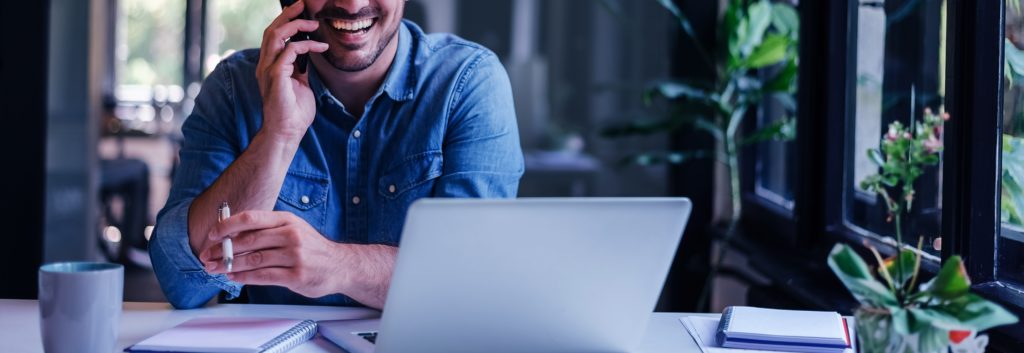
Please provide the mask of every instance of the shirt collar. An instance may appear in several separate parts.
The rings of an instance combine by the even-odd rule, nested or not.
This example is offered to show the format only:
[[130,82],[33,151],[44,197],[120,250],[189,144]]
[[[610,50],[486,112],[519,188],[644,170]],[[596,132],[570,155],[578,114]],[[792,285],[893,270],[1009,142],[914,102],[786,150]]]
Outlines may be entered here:
[[[413,99],[417,72],[412,62],[412,44],[413,36],[404,19],[399,27],[398,44],[394,60],[386,75],[381,88],[392,100],[399,101]],[[326,88],[318,76],[315,69],[309,69],[309,82],[314,95],[320,99],[335,98]]]

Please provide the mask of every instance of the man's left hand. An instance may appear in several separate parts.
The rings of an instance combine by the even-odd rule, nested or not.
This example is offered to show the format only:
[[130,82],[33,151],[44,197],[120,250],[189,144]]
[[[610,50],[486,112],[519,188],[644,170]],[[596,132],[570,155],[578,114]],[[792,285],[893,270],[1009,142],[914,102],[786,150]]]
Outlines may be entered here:
[[[289,212],[269,211],[244,211],[216,225],[209,235],[210,245],[198,256],[210,274],[226,273],[229,279],[243,284],[283,286],[303,296],[315,298],[340,292],[345,273],[337,268],[343,251],[341,244],[333,242],[324,237],[301,218]],[[232,272],[228,274],[223,262],[223,249],[220,242],[226,238],[233,239],[234,256]]]

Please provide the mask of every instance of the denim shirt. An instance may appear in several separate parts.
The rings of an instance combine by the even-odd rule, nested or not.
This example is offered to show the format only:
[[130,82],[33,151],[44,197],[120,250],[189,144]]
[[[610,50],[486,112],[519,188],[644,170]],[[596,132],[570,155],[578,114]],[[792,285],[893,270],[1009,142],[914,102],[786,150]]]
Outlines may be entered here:
[[[481,46],[448,34],[425,34],[413,23],[405,20],[400,26],[397,54],[378,92],[366,103],[364,116],[357,119],[327,90],[310,65],[310,85],[317,100],[317,115],[302,141],[285,178],[274,210],[296,213],[329,240],[346,243],[399,245],[407,209],[414,200],[427,197],[514,198],[524,168],[509,78],[494,53]],[[203,85],[193,111],[183,125],[184,143],[167,204],[159,213],[149,249],[156,276],[168,300],[176,308],[195,308],[209,301],[223,289],[230,299],[239,295],[243,285],[206,273],[188,244],[188,208],[248,146],[262,125],[262,104],[255,73],[259,50],[252,49],[236,53],[219,64]],[[277,286],[245,286],[251,302],[283,304],[359,305],[341,293],[311,299]]]

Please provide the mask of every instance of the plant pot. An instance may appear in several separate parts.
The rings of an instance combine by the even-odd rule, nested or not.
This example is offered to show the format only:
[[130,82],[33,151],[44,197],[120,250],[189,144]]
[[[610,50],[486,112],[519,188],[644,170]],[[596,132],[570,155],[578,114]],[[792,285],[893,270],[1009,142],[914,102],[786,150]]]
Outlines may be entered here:
[[[855,312],[856,321],[857,343],[859,353],[945,353],[949,351],[949,335],[947,331],[936,327],[926,327],[920,328],[913,333],[904,334],[895,328],[896,323],[893,316],[889,310],[881,308],[862,307]],[[906,320],[905,316],[902,320]]]

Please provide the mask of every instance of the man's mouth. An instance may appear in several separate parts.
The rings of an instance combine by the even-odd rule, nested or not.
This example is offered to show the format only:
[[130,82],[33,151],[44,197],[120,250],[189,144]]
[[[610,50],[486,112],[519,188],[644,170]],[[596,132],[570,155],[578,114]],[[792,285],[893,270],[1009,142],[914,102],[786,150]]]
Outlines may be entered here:
[[378,18],[374,17],[375,18],[369,18],[357,20],[328,19],[327,22],[336,30],[344,33],[357,34],[365,33],[375,25]]

